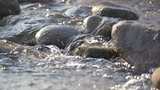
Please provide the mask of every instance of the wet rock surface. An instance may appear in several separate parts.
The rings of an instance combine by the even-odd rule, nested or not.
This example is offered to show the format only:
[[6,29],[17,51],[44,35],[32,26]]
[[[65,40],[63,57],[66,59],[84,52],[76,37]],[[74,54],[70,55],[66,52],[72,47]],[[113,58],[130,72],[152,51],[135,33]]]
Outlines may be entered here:
[[[112,45],[112,38],[105,38],[110,36],[112,31],[111,27],[121,19],[117,19],[114,22],[113,18],[103,19],[98,28],[96,24],[92,33],[86,33],[86,26],[84,29],[83,24],[84,26],[83,20],[91,13],[88,11],[78,7],[78,6],[83,6],[92,7],[104,0],[63,0],[56,0],[56,3],[49,0],[34,0],[20,0],[21,13],[18,15],[12,15],[4,18],[0,20],[0,80],[0,90],[38,90],[103,90],[154,90],[150,78],[150,73],[135,74],[135,67],[129,64],[130,62],[121,57],[107,58],[103,53],[95,58],[97,49],[101,51],[108,51],[107,46],[111,47],[111,52],[113,48]],[[107,0],[111,2],[103,3],[100,4],[104,5],[109,5],[113,7],[123,7],[123,10],[128,10],[134,13],[135,11],[139,18],[139,22],[145,24],[153,30],[159,30],[159,5],[158,1],[154,0]],[[65,49],[61,49],[54,44],[50,45],[37,45],[35,42],[36,38],[34,37],[37,32],[43,28],[50,25],[53,25],[74,27],[79,32],[85,33],[86,34],[79,34],[75,36],[71,37],[71,41],[66,45]],[[70,53],[80,47],[87,42],[87,48],[91,48],[93,43],[98,43],[102,45],[95,45],[96,47],[90,49],[93,53],[89,53],[89,57],[84,57],[75,55]],[[109,30],[108,35],[103,33]],[[69,11],[68,15],[65,13]],[[78,9],[75,9],[76,5]],[[100,16],[101,18],[105,17]],[[104,55],[104,58],[101,57]],[[109,28],[105,29],[109,26]],[[99,47],[102,46],[103,48]]]
[[31,45],[31,46],[36,44],[36,40],[35,36],[36,34],[43,26],[39,27],[34,27],[29,29],[32,31],[28,31],[26,30],[16,35],[14,35],[11,37],[6,38],[7,40],[15,42],[20,44],[27,45]]
[[74,6],[76,7],[71,7],[71,8],[65,11],[65,15],[71,17],[85,17],[90,15],[91,13],[91,7],[83,6]]

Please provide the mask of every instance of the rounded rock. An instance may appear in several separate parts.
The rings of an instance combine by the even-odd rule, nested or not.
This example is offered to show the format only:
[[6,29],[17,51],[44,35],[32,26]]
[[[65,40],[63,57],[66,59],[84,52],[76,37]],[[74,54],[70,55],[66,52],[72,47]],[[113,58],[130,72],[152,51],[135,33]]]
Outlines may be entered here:
[[84,19],[83,24],[86,30],[86,33],[90,33],[98,27],[102,20],[102,17],[98,16],[88,16],[88,17]]
[[85,17],[90,15],[91,13],[91,7],[85,6],[75,6],[71,8],[67,10],[66,10],[64,14],[69,17],[78,17],[76,16],[81,17]]
[[157,68],[153,73],[151,77],[152,84],[157,88],[160,89],[160,68]]
[[111,18],[104,17],[98,16],[91,16],[87,17],[83,22],[83,26],[84,25],[86,31],[84,32],[87,33],[95,35],[100,35],[106,38],[110,39],[111,38],[111,34],[112,26],[119,21],[119,19]]
[[61,25],[51,25],[47,26],[43,28],[39,31],[36,33],[35,38],[36,38],[36,42],[39,44],[54,45],[58,46],[60,48],[65,48],[66,45],[69,41],[71,37],[79,34],[80,32],[78,31],[74,28],[69,26]]
[[104,37],[109,39],[110,41],[111,37],[112,26],[120,20],[118,19],[110,18],[104,17],[103,18],[100,24],[92,33],[92,34],[96,35],[100,35]]
[[112,38],[112,42],[114,46],[114,48],[115,46],[120,54],[121,52],[121,56],[130,64],[135,66],[135,68],[139,73],[148,72],[150,68],[156,67],[160,65],[160,54],[159,56],[160,50],[160,31],[157,31],[153,29],[151,29],[145,25],[137,21],[120,21],[112,27],[112,32],[111,34]]
[[107,17],[118,18],[125,20],[138,20],[139,18],[139,17],[136,13],[129,9],[125,7],[121,6],[111,5],[113,6],[107,5],[95,5],[94,7],[93,5],[92,12],[94,15],[98,15]]

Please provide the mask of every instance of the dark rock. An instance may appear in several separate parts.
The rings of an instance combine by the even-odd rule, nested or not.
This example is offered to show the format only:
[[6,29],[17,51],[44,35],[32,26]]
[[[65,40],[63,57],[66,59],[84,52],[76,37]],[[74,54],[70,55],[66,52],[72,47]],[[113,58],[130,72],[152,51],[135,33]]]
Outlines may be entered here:
[[88,16],[88,17],[84,19],[83,23],[84,27],[86,30],[85,32],[88,33],[90,33],[94,31],[100,24],[102,20],[102,17],[98,16]]
[[84,32],[95,35],[100,35],[106,38],[110,38],[109,39],[111,38],[111,34],[112,26],[120,20],[117,19],[104,17],[96,16],[90,16],[86,18],[83,23],[86,31]]
[[159,56],[160,50],[160,31],[156,31],[148,28],[144,25],[135,21],[121,21],[113,26],[112,33],[112,40],[113,44],[121,54],[126,60],[129,63],[135,66],[136,70],[138,70],[139,72],[150,71],[148,70],[152,67],[156,67],[160,65],[159,61],[160,59],[160,54]]
[[47,26],[43,28],[39,31],[37,33],[35,36],[36,40],[38,44],[47,44],[47,45],[51,44],[56,45],[60,48],[65,48],[65,47],[70,40],[70,38],[74,36],[79,34],[79,33],[75,28],[63,25],[51,25]]
[[0,16],[1,18],[5,16],[11,15],[15,15],[20,13],[20,8],[19,4],[17,0],[0,0]]
[[92,33],[94,35],[100,35],[104,37],[108,40],[112,39],[111,38],[111,36],[112,26],[119,21],[118,19],[108,18],[104,17],[99,25]]
[[98,15],[108,17],[118,18],[126,20],[136,20],[140,17],[138,15],[131,10],[125,7],[116,5],[112,4],[114,5],[100,5],[94,6],[93,5],[92,12],[94,15]]
[[157,68],[153,73],[151,77],[152,84],[157,88],[160,89],[160,68]]

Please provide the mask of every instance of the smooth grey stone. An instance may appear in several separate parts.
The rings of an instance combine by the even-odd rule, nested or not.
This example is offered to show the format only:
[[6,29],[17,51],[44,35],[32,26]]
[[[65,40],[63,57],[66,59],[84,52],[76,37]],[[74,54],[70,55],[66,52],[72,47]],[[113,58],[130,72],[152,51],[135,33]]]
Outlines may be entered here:
[[65,15],[71,17],[75,17],[79,16],[80,17],[85,17],[90,15],[91,13],[91,7],[85,6],[74,6],[70,8],[64,12]]
[[36,40],[38,44],[45,44],[50,45],[52,44],[58,46],[60,48],[65,48],[65,47],[70,40],[71,38],[72,37],[76,35],[80,34],[80,32],[74,28],[69,26],[61,25],[51,25],[47,26],[43,28],[39,31],[37,33],[35,36]]

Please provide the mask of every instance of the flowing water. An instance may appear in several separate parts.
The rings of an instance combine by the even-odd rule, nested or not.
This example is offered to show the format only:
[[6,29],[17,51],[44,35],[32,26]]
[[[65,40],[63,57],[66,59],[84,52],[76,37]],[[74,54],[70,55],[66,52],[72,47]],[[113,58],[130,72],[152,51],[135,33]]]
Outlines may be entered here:
[[[0,41],[2,49],[0,49],[0,90],[154,90],[151,85],[149,78],[151,74],[145,73],[141,75],[135,75],[127,69],[128,65],[125,61],[124,63],[118,61],[124,61],[120,58],[112,59],[108,60],[100,58],[85,58],[78,56],[71,56],[65,53],[65,50],[62,50],[56,47],[51,45],[42,47],[37,45],[35,46],[27,46],[19,44],[12,43],[5,40]],[[62,3],[51,3],[47,4],[33,3],[25,3],[21,4],[22,11],[20,15],[10,16],[1,20],[0,31],[0,38],[4,39],[5,38],[9,38],[19,34],[24,31],[31,31],[37,30],[47,25],[54,24],[64,24],[76,26],[78,28],[82,24],[81,19],[84,15],[79,19],[67,17],[68,16],[59,15],[59,13],[64,13],[64,11],[77,5],[77,3],[85,4],[91,4],[90,0],[84,3],[84,0],[80,0],[71,5]],[[129,6],[133,8],[140,16],[140,20],[139,21],[144,23],[148,25],[156,30],[160,30],[160,2],[156,1],[142,0],[111,0],[119,4],[124,4]],[[25,36],[17,40],[24,40]]]

